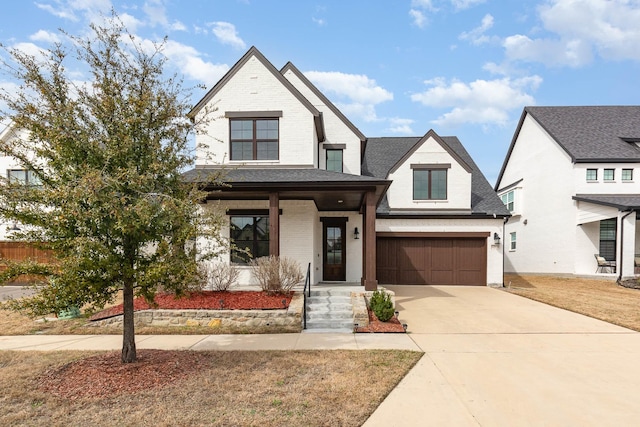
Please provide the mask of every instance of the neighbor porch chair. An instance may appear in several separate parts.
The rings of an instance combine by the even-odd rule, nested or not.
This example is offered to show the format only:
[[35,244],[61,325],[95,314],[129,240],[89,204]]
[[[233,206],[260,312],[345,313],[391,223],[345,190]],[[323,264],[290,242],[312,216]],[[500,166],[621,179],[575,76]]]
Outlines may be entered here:
[[607,272],[611,273],[611,272],[615,273],[615,269],[616,265],[615,261],[608,261],[603,257],[598,254],[594,254],[595,259],[596,257],[597,263],[597,267],[596,272],[597,274],[599,269],[601,273],[604,273],[606,268],[608,270]]

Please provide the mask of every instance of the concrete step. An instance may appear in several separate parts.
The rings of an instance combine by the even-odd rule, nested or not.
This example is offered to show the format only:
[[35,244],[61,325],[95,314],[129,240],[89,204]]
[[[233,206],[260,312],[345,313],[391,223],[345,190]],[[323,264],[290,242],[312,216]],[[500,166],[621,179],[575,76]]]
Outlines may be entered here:
[[347,311],[343,310],[343,311],[309,311],[307,312],[308,316],[307,315],[307,320],[328,320],[333,319],[340,320],[353,319],[353,311]]
[[344,321],[329,320],[325,321],[317,321],[309,322],[309,319],[307,322],[307,329],[331,329],[329,330],[338,329],[348,329],[353,330],[354,326],[352,320]]
[[351,291],[336,289],[325,289],[321,290],[311,290],[311,297],[307,297],[306,301],[307,319],[307,331],[327,330],[333,332],[339,331],[346,332],[353,332],[353,307],[351,303]]
[[318,296],[341,296],[350,297],[351,293],[351,291],[349,290],[331,289],[325,289],[321,290],[312,290],[310,291],[310,295],[311,297]]
[[307,328],[309,329],[305,329],[301,332],[306,333],[332,333],[330,334],[339,333],[350,334],[354,332],[352,328],[335,328],[331,329],[323,328],[313,328],[311,329]]
[[323,303],[351,303],[351,296],[332,296],[324,295],[322,296],[315,296],[307,297],[306,301],[308,304]]
[[321,304],[318,303],[314,304],[307,304],[307,311],[311,312],[316,311],[352,311],[352,305],[345,303],[334,304],[328,303],[323,303]]

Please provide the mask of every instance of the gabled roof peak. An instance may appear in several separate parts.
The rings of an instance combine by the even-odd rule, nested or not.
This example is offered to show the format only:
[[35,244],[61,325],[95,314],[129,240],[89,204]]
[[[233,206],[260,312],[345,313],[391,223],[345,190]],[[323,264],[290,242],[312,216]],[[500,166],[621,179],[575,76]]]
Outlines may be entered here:
[[250,59],[254,57],[260,61],[270,73],[284,85],[316,118],[320,116],[319,111],[287,80],[255,46],[252,46],[209,91],[193,108],[186,116],[193,118],[200,112],[205,105],[210,102],[213,98],[237,73]]
[[405,163],[410,156],[414,153],[428,140],[432,138],[450,155],[468,172],[471,173],[472,169],[445,141],[442,137],[441,137],[431,128],[426,134],[417,141],[414,145],[389,171],[387,176],[395,172],[401,165]]

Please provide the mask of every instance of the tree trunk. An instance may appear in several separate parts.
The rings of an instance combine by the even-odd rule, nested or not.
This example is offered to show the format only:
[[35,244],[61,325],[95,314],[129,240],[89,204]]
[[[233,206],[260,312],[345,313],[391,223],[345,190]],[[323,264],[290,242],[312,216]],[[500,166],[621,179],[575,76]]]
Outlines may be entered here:
[[134,318],[134,306],[133,301],[134,299],[133,284],[131,280],[125,280],[123,288],[123,342],[121,359],[122,363],[131,363],[136,362],[136,348],[135,341]]

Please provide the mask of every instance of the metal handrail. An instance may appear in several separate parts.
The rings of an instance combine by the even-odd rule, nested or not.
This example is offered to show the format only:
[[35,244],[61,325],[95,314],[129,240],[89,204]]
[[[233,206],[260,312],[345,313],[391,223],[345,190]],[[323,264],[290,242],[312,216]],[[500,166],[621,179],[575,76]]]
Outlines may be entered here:
[[309,262],[305,281],[305,283],[303,291],[304,300],[303,309],[303,329],[307,329],[307,300],[306,302],[307,297],[310,297],[310,264]]

